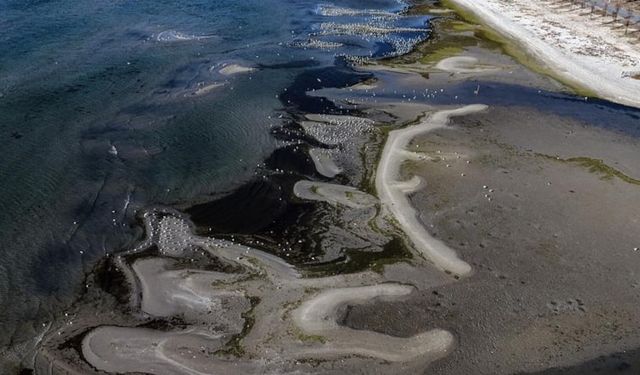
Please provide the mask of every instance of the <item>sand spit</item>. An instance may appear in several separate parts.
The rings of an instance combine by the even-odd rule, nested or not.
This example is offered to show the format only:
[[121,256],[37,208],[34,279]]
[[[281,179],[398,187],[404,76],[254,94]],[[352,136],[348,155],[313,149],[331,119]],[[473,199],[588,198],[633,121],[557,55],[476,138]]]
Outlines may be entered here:
[[302,199],[327,202],[332,205],[341,205],[353,208],[367,208],[375,206],[377,202],[376,198],[366,193],[360,191],[355,188],[347,186],[313,181],[299,181],[294,186],[294,195],[299,198]]
[[250,73],[255,71],[256,69],[252,67],[243,66],[238,64],[229,64],[219,69],[219,73],[223,75],[227,76],[246,73]]
[[309,154],[314,164],[317,171],[322,175],[329,178],[332,178],[341,173],[342,169],[337,165],[330,154],[329,150],[317,148],[309,149]]
[[412,207],[407,197],[406,193],[416,187],[415,179],[410,183],[403,183],[398,180],[402,164],[407,158],[406,149],[413,138],[420,134],[446,126],[450,118],[454,116],[462,116],[485,110],[487,107],[483,105],[470,105],[458,109],[437,111],[418,124],[390,132],[378,166],[375,184],[382,205],[398,222],[401,227],[413,243],[417,251],[441,269],[459,276],[464,276],[471,272],[471,266],[457,257],[456,252],[439,240],[432,237],[418,219],[416,210]]
[[292,313],[295,322],[307,335],[320,335],[329,336],[335,344],[322,348],[321,352],[328,354],[350,351],[358,355],[380,358],[387,361],[394,362],[410,361],[419,359],[423,361],[436,359],[446,354],[453,346],[454,338],[449,332],[437,329],[406,338],[392,337],[380,333],[352,329],[339,326],[337,322],[340,307],[347,304],[351,305],[365,303],[374,298],[393,300],[408,295],[414,290],[412,286],[388,283],[371,286],[331,289],[320,293],[313,298],[305,302]]
[[371,82],[373,83],[359,83],[355,85],[350,87],[351,90],[363,90],[361,91],[373,90],[379,87],[378,86],[375,82]]
[[497,0],[453,0],[453,2],[480,18],[490,26],[507,37],[514,40],[532,55],[552,69],[557,74],[576,85],[586,88],[609,100],[623,104],[640,107],[640,80],[634,79],[628,73],[640,70],[640,48],[624,37],[624,26],[617,31],[602,22],[602,17],[591,21],[588,16],[580,15],[581,11],[559,12],[551,3],[517,0],[508,2]]

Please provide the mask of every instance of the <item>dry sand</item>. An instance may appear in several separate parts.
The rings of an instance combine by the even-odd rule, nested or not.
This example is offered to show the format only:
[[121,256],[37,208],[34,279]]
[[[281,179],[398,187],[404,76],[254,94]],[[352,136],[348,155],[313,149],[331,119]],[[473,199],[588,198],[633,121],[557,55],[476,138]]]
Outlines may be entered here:
[[586,88],[609,100],[636,107],[640,106],[640,81],[629,76],[625,73],[640,70],[640,49],[637,44],[623,35],[624,29],[613,30],[610,26],[603,23],[603,18],[599,17],[594,19],[580,14],[585,12],[575,8],[570,11],[559,9],[559,4],[545,1],[511,0],[452,0],[455,4],[472,13],[498,32],[511,39],[558,75],[578,86]]

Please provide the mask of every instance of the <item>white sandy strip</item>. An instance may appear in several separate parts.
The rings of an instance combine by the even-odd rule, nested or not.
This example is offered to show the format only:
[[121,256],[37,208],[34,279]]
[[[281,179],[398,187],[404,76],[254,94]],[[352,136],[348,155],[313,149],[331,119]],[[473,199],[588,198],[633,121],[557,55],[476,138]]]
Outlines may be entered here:
[[419,134],[447,126],[450,117],[461,116],[481,111],[486,109],[486,105],[470,105],[458,109],[435,112],[419,124],[390,132],[379,163],[376,176],[376,188],[381,203],[385,210],[393,215],[419,252],[441,269],[460,276],[467,274],[471,271],[471,266],[459,258],[454,250],[446,246],[443,242],[432,237],[426,230],[418,219],[417,213],[410,203],[406,194],[417,188],[415,178],[405,183],[398,180],[402,163],[407,159],[406,148],[412,139]]
[[199,87],[190,95],[196,96],[200,96],[208,94],[219,88],[223,87],[227,83],[212,83],[214,84],[204,85]]
[[242,66],[238,64],[229,64],[220,69],[219,72],[220,74],[230,76],[228,75],[232,75],[244,73],[249,73],[254,71],[257,69],[250,67]]
[[593,19],[580,15],[583,11],[574,10],[568,11],[555,9],[552,3],[544,1],[518,0],[451,0],[456,4],[480,18],[490,26],[505,36],[517,42],[540,61],[554,70],[565,79],[593,91],[602,97],[622,104],[640,107],[640,81],[624,75],[629,72],[640,71],[640,47],[629,42],[619,31],[615,31],[603,24],[604,19],[600,16]]
[[410,294],[414,288],[408,285],[392,284],[381,284],[370,286],[341,288],[325,290],[313,298],[303,303],[300,307],[293,311],[293,318],[296,325],[305,333],[311,335],[319,335],[326,338],[327,342],[321,348],[313,347],[308,350],[315,355],[339,356],[353,354],[378,358],[391,362],[408,361],[419,359],[424,360],[432,360],[444,356],[453,345],[454,340],[452,335],[447,331],[436,329],[407,338],[395,337],[364,330],[356,330],[342,326],[337,323],[339,309],[348,304],[361,304],[376,298],[391,298],[396,299]]

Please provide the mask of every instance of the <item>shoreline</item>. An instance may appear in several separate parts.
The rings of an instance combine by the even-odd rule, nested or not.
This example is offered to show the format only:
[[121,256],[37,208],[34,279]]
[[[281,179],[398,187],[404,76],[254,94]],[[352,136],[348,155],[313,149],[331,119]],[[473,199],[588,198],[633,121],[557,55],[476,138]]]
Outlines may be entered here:
[[[307,113],[290,126],[280,128],[281,140],[305,142],[306,146],[285,147],[269,162],[271,190],[260,193],[277,203],[236,218],[240,223],[255,215],[281,222],[285,216],[302,212],[334,223],[325,228],[332,236],[326,241],[309,227],[300,231],[307,239],[275,230],[266,223],[251,230],[234,227],[234,218],[225,217],[225,208],[241,212],[236,202],[256,193],[252,187],[239,195],[231,208],[216,199],[201,205],[199,225],[189,213],[157,211],[143,220],[147,238],[128,255],[121,252],[115,260],[131,287],[127,312],[108,317],[105,307],[78,307],[60,329],[66,337],[56,337],[53,329],[38,353],[36,371],[45,372],[46,366],[67,366],[56,357],[61,347],[56,340],[79,343],[76,367],[128,372],[158,364],[163,371],[203,373],[228,370],[250,372],[279,371],[342,373],[351,367],[380,371],[380,361],[385,361],[384,368],[395,373],[414,373],[427,367],[434,369],[456,360],[455,353],[465,349],[464,342],[474,338],[474,331],[438,318],[441,311],[455,313],[459,309],[439,303],[421,309],[421,318],[403,319],[406,331],[365,326],[379,318],[390,321],[410,303],[443,298],[442,290],[465,291],[471,281],[487,275],[486,267],[465,249],[428,229],[425,217],[439,211],[414,202],[416,196],[431,196],[438,179],[428,175],[428,189],[418,173],[402,178],[412,162],[423,161],[425,171],[445,157],[409,151],[409,145],[417,147],[421,138],[436,136],[451,122],[455,126],[485,115],[487,106],[476,104],[421,105],[418,118],[407,115],[416,111],[399,108],[408,104],[398,97],[379,107],[371,103],[363,117]],[[386,253],[400,228],[403,249],[414,255],[409,258],[375,258],[375,252],[361,251],[368,260],[363,269],[344,271],[341,266],[360,262],[351,252],[364,242],[368,249],[379,247]],[[440,60],[439,71],[477,75],[485,71],[475,57],[457,56]],[[308,239],[318,240],[329,262],[318,262],[323,271],[309,272],[312,259]],[[374,308],[391,304],[393,310],[364,316],[364,329],[349,317],[352,310]],[[475,180],[465,168],[461,184],[455,164],[451,190]],[[468,164],[474,153],[461,154],[455,156]],[[485,310],[476,307],[463,312],[472,316]],[[375,130],[372,136],[359,138],[370,126]],[[312,209],[291,210],[301,202]],[[373,184],[376,190],[359,189],[365,183]],[[354,127],[362,131],[344,132],[342,128]],[[331,103],[341,110],[340,102],[331,97]],[[404,115],[416,119],[411,122],[400,121]],[[229,227],[221,231],[217,224],[223,221]],[[387,133],[382,127],[394,124],[394,129]],[[340,159],[334,149],[350,156]],[[139,359],[129,363],[126,359],[138,355]],[[384,238],[391,240],[386,244],[377,244]],[[485,251],[495,251],[495,246],[487,246]],[[377,84],[364,90],[378,90]],[[379,156],[368,159],[366,152]],[[364,84],[362,80],[348,90]],[[349,234],[336,233],[334,227]],[[295,217],[297,227],[301,216]]]
[[[573,37],[577,30],[568,23],[573,14],[555,15],[560,19],[566,20],[565,26],[572,34],[573,40],[569,42],[566,38],[559,37],[555,45],[546,41],[547,37],[534,27],[538,20],[536,15],[525,15],[516,22],[498,0],[486,0],[482,2],[471,0],[447,0],[445,5],[452,8],[465,18],[475,18],[503,37],[514,43],[528,55],[547,68],[552,70],[553,76],[569,86],[590,91],[604,99],[624,105],[640,108],[640,80],[625,77],[625,72],[640,69],[636,66],[630,67],[600,58],[566,50],[559,44],[565,44],[575,50],[586,49],[591,41],[582,37]],[[592,33],[597,34],[608,29],[603,25],[592,25],[588,18],[584,17],[585,27],[593,27]],[[630,43],[624,43],[628,53],[640,63],[640,50],[636,47],[630,47]],[[551,24],[551,21],[545,19],[545,24]],[[623,42],[621,37],[618,41]]]

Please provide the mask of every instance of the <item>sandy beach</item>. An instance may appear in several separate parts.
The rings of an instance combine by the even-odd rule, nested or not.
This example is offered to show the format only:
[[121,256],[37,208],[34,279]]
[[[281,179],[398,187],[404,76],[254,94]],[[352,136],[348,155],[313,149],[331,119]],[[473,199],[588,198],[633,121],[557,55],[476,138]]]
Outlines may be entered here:
[[640,81],[637,77],[640,72],[640,48],[637,35],[625,35],[624,27],[617,27],[604,17],[588,15],[588,10],[582,9],[577,5],[570,7],[563,3],[546,1],[506,0],[450,0],[453,4],[476,17],[503,36],[515,42],[519,48],[527,52],[540,64],[547,67],[556,75],[570,84],[590,91],[599,96],[618,103],[640,107]]

